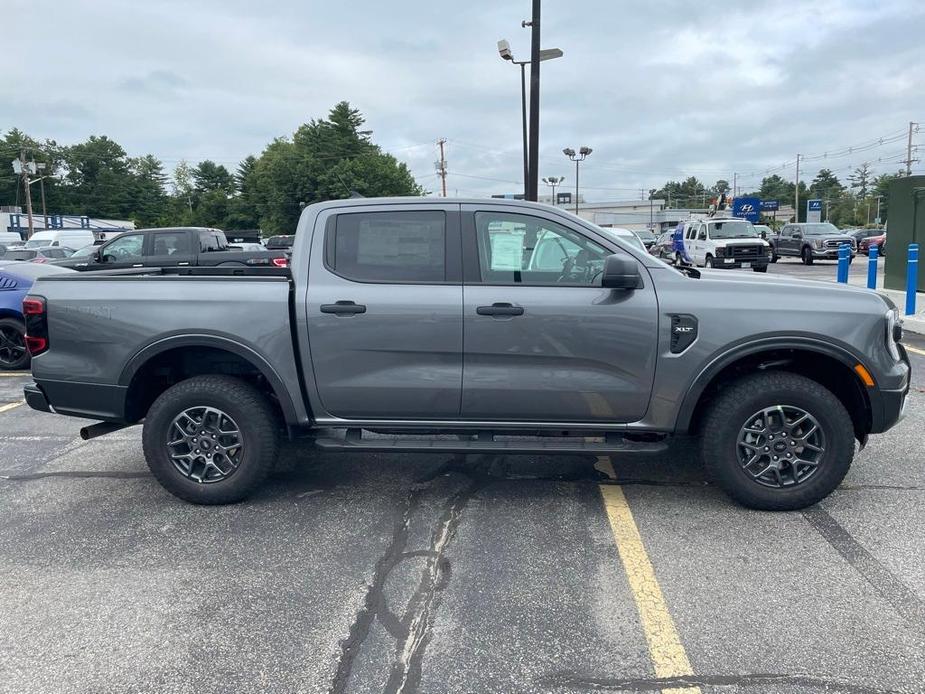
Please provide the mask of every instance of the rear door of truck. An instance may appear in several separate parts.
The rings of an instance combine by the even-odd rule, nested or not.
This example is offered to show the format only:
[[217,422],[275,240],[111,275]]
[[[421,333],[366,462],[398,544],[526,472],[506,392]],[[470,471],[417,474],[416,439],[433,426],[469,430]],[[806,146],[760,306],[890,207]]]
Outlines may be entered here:
[[144,266],[155,267],[186,266],[195,264],[197,246],[199,242],[197,232],[184,229],[167,230],[146,233],[144,252]]
[[353,419],[455,419],[460,415],[462,372],[462,283],[459,205],[443,203],[405,205],[397,203],[328,209],[319,214],[313,230],[309,262],[296,266],[297,284],[309,282],[305,311],[312,366],[322,410],[329,416]]

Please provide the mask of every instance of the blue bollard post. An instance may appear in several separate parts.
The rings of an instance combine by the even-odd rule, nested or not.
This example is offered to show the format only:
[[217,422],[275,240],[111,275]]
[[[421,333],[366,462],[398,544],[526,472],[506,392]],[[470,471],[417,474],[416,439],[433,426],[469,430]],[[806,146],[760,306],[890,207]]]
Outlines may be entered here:
[[838,250],[837,281],[840,283],[847,283],[848,279],[848,273],[850,253],[850,247],[846,244],[842,244]]
[[906,309],[905,314],[908,316],[914,315],[916,311],[916,302],[917,272],[919,247],[916,242],[908,246],[907,275],[906,298]]
[[877,273],[879,249],[877,245],[871,245],[869,248],[868,273],[867,285],[868,289],[876,290],[877,281]]

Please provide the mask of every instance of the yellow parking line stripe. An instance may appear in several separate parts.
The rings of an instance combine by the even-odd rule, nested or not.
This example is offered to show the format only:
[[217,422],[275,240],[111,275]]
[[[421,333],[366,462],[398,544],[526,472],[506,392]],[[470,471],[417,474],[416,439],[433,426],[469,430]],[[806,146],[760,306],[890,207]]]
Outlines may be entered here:
[[[613,484],[601,484],[600,489],[616,545],[639,613],[642,626],[647,642],[656,677],[665,678],[692,676],[694,672],[669,611],[649,557],[621,486]],[[663,694],[700,694],[700,687],[691,685],[662,689]],[[612,465],[600,459],[596,467],[613,479]]]
[[925,350],[924,350],[914,347],[908,345],[904,345],[904,346],[907,351],[910,351],[919,355],[925,356]]
[[11,403],[3,405],[0,405],[0,413],[6,412],[16,408],[24,404],[24,400],[19,402]]

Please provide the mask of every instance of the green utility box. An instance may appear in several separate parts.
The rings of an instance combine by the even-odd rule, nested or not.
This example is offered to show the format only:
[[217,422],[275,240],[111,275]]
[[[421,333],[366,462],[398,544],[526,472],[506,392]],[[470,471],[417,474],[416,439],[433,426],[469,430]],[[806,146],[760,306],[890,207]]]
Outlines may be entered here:
[[[888,219],[887,226],[888,231],[884,286],[889,289],[905,291],[906,287],[906,280],[908,249],[909,244],[917,242],[920,246],[920,257],[925,255],[925,176],[911,176],[894,180],[889,187]],[[925,272],[919,262],[917,291],[925,293]]]

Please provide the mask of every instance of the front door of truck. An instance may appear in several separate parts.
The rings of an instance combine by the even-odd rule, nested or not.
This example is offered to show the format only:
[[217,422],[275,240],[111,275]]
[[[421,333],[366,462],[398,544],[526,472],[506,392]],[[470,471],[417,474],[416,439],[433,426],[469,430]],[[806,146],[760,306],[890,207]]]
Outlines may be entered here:
[[93,262],[93,269],[121,269],[133,267],[143,267],[144,234],[139,233],[121,234],[115,239],[101,246],[97,252],[99,260]]
[[632,291],[603,289],[600,282],[605,258],[615,252],[609,243],[553,214],[531,210],[526,214],[488,205],[463,205],[464,291],[464,355],[462,417],[471,420],[511,420],[553,422],[631,422],[642,418],[648,407],[656,364],[658,313],[655,292],[648,274],[640,263],[644,286]]
[[314,380],[323,411],[314,414],[350,419],[455,419],[459,417],[462,375],[462,288],[458,205],[436,204],[432,205],[373,205],[321,212],[313,231],[307,281],[306,322]]

